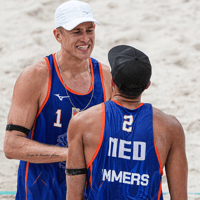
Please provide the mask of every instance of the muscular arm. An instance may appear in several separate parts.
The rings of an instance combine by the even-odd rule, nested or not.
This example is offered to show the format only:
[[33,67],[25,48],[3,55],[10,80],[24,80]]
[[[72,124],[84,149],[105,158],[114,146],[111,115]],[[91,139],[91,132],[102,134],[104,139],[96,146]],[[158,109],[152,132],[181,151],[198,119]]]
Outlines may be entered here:
[[171,134],[173,134],[173,141],[167,158],[165,168],[166,166],[166,172],[168,183],[170,194],[172,200],[179,200],[179,199],[183,200],[187,200],[187,183],[188,167],[185,150],[185,139],[184,132],[180,123],[174,117],[173,119],[173,125],[171,128]]
[[[102,128],[102,106],[103,105],[99,104],[88,109],[78,114],[72,118],[69,124],[68,129],[68,140],[69,150],[67,160],[67,168],[72,169],[76,169],[85,168],[86,166],[91,160],[95,153],[100,140]],[[86,179],[86,175],[72,175],[74,176],[67,175],[67,200],[72,200],[74,199],[79,200],[83,198],[83,193]]]
[[[32,126],[37,113],[45,98],[47,94],[48,78],[48,69],[45,61],[44,60],[33,66],[26,67],[19,77],[15,85],[11,106],[7,122],[7,124],[13,124],[22,126],[31,129]],[[14,131],[6,131],[4,142],[4,151],[7,158],[12,159],[17,159],[35,163],[45,163],[62,161],[66,161],[67,151],[69,151],[65,148],[61,148],[56,146],[52,146],[44,144],[31,140],[27,139],[24,133],[12,130]]]
[[[82,127],[83,121],[82,121],[76,118],[78,117],[76,116],[71,119],[71,120],[69,124],[68,131],[68,146],[69,148],[67,160],[67,168],[70,169],[79,169],[86,168],[85,158],[84,155],[83,144]],[[83,194],[86,178],[86,174],[83,174],[79,175],[68,175],[66,176],[67,180],[67,200],[82,200],[83,198]],[[76,125],[79,124],[79,126]]]
[[178,199],[187,200],[187,173],[188,175],[187,162],[185,148],[185,138],[183,128],[179,122],[174,116],[168,115],[159,110],[154,107],[153,114],[153,121],[154,137],[156,145],[157,146],[161,162],[163,167],[165,166],[168,183],[170,194],[172,200],[180,200]]

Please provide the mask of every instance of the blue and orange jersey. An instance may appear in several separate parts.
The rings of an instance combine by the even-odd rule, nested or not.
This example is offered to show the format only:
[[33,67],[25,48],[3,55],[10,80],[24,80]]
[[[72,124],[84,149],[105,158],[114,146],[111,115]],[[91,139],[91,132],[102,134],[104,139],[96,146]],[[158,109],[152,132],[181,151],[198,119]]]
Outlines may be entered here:
[[[46,57],[45,58],[49,71],[49,84],[46,99],[38,112],[33,126],[28,137],[30,139],[46,144],[67,147],[67,128],[72,115],[76,114],[77,110],[82,110],[89,103],[88,107],[104,102],[106,100],[104,83],[103,80],[102,66],[99,62],[92,58],[89,58],[91,75],[93,84],[91,86],[87,94],[78,93],[72,90],[65,85],[61,77],[55,58],[55,53]],[[23,161],[20,161],[18,173],[18,182],[16,200],[66,200],[66,185],[65,166],[65,162],[42,164],[36,164]],[[70,101],[71,100],[76,108],[73,107]],[[67,89],[68,95],[66,92]],[[92,98],[90,103],[91,96]]]
[[162,166],[156,145],[154,141],[153,124],[153,112],[152,105],[143,103],[134,110],[128,109],[124,107],[114,100],[110,100],[102,104],[103,115],[102,120],[102,127],[100,141],[95,153],[93,157],[87,165],[87,180],[84,193],[85,199],[92,200],[107,200],[124,199],[131,200],[129,199],[139,200],[143,199],[147,200],[163,200],[161,183],[162,173]]

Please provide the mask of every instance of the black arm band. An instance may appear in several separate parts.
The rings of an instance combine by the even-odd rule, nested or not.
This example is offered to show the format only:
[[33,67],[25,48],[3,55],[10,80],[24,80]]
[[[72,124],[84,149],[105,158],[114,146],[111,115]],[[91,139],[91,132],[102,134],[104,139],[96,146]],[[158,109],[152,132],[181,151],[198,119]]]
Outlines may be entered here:
[[87,168],[77,169],[67,169],[67,167],[65,173],[68,175],[75,175],[86,174],[87,172]]
[[9,124],[6,126],[6,130],[12,131],[13,130],[19,131],[25,133],[28,137],[30,130],[24,127],[17,125]]

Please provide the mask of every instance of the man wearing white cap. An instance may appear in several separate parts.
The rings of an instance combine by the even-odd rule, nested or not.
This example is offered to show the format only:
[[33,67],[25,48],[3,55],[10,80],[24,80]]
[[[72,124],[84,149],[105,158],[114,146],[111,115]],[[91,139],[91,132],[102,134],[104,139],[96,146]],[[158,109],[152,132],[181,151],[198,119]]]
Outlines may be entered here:
[[20,159],[20,163],[18,173],[18,182],[16,200],[48,200],[62,200],[66,199],[66,191],[65,162],[67,158],[68,149],[67,138],[67,129],[69,121],[73,115],[90,107],[110,99],[111,93],[111,88],[110,83],[111,77],[109,67],[101,64],[96,60],[90,57],[94,46],[95,38],[95,23],[98,24],[93,15],[90,7],[87,3],[71,0],[60,5],[57,9],[55,15],[55,22],[56,28],[54,31],[55,38],[61,44],[61,48],[59,52],[52,54],[35,64],[25,68],[19,77],[15,85],[11,107],[8,118],[4,143],[4,149],[6,157],[10,159]]

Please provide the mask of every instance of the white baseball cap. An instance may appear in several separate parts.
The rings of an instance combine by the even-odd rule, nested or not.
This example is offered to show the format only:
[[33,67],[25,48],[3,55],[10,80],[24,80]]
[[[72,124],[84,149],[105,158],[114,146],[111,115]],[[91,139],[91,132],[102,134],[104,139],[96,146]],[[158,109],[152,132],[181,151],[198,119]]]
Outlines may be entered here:
[[56,28],[61,27],[62,27],[69,31],[73,29],[78,25],[84,22],[93,22],[99,24],[95,19],[93,15],[92,11],[90,7],[87,3],[76,0],[71,0],[62,4],[56,9],[55,16],[55,24]]

